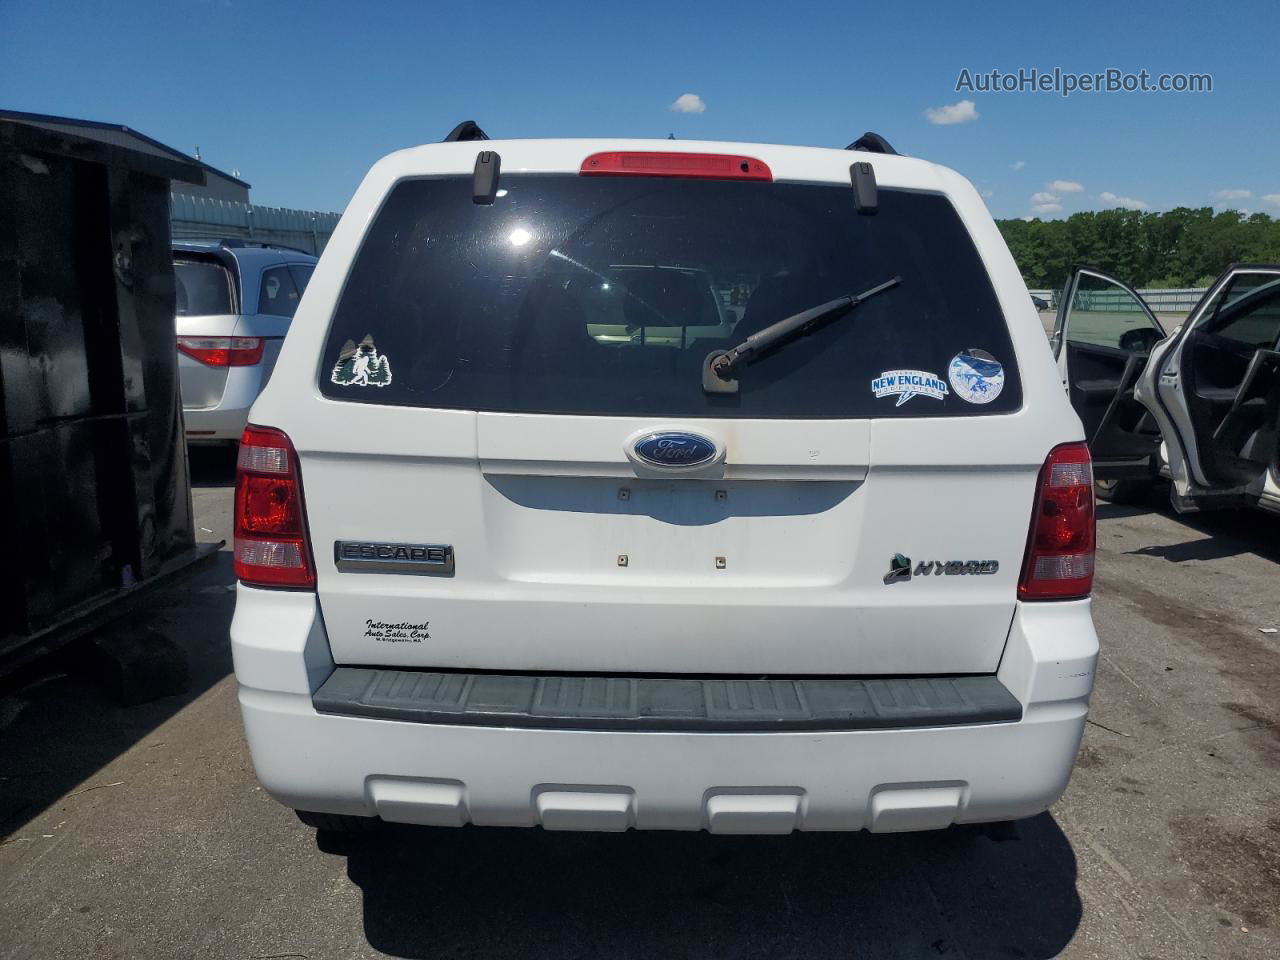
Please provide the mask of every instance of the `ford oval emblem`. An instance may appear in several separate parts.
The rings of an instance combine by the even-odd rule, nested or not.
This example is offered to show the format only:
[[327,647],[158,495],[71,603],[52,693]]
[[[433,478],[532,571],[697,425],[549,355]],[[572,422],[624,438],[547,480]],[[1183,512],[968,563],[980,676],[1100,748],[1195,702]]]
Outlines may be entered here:
[[635,442],[634,451],[638,458],[648,464],[659,467],[676,468],[686,468],[704,465],[714,460],[717,455],[717,446],[710,440],[697,434],[682,432],[660,432],[645,436]]

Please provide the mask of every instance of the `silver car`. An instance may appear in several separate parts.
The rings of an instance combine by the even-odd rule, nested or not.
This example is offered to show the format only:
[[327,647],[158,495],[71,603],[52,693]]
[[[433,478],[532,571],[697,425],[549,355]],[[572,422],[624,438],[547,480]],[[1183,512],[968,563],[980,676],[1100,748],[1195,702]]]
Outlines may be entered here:
[[187,442],[192,443],[221,443],[238,441],[246,424],[249,409],[269,379],[281,346],[317,259],[304,252],[286,247],[229,240],[225,241],[180,241],[174,243],[177,351]]

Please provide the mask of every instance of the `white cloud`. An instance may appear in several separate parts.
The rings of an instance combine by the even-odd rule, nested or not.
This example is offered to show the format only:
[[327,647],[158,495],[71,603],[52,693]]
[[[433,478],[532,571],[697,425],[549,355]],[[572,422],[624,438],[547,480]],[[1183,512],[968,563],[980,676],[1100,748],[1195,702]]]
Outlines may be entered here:
[[994,189],[990,188],[985,188],[980,191],[981,196],[985,199],[990,199],[994,197],[995,193]]
[[1036,204],[1032,206],[1032,212],[1036,214],[1048,214],[1061,212],[1064,209],[1060,203],[1050,202]]
[[1145,210],[1149,206],[1146,202],[1139,199],[1117,195],[1108,191],[1104,191],[1098,195],[1098,200],[1105,204],[1115,207],[1119,207],[1131,210]]
[[669,105],[668,110],[675,112],[700,114],[706,111],[706,103],[695,93],[684,93]]
[[1227,201],[1251,198],[1253,194],[1248,189],[1222,189],[1214,192],[1214,198],[1221,201]]
[[926,109],[925,114],[930,123],[937,125],[953,125],[967,123],[979,118],[980,114],[976,110],[974,102],[970,100],[963,100],[954,104]]
[[1276,206],[1280,206],[1280,193],[1262,195],[1261,199],[1265,202]]
[[1056,193],[1069,193],[1082,192],[1085,188],[1081,183],[1074,181],[1058,179],[1050,182],[1046,184],[1046,188],[1049,192]]
[[1010,165],[1010,169],[1014,171],[1020,171],[1025,167],[1026,163],[1024,160],[1019,160]]
[[1044,192],[1036,192],[1031,197],[1032,203],[1041,204],[1048,204],[1057,203],[1060,198],[1052,193]]

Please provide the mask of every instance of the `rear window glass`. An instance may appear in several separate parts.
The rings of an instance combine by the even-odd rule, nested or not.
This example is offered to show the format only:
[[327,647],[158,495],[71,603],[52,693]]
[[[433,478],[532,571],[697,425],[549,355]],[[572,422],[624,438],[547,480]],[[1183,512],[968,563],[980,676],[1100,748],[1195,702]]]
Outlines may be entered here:
[[[492,206],[474,204],[469,176],[414,180],[395,186],[370,228],[345,283],[321,361],[320,390],[329,397],[348,401],[474,410],[581,414],[777,418],[847,418],[1005,413],[1021,406],[1020,383],[1005,322],[974,244],[948,200],[938,195],[881,189],[877,216],[857,215],[850,187],[640,178],[600,178],[554,175],[504,175],[501,195]],[[702,389],[701,370],[709,352],[729,347],[785,317],[897,277],[902,283],[846,314],[834,316],[736,369],[738,394],[708,394]]]
[[304,292],[311,278],[314,268],[312,264],[290,264],[288,267],[293,279],[297,290],[300,294]]
[[1221,296],[1214,315],[1203,327],[1207,332],[1257,349],[1270,349],[1275,347],[1280,336],[1280,277],[1273,273],[1241,273],[1234,277]]
[[174,260],[176,288],[176,313],[180,316],[188,315],[195,316],[219,315],[235,313],[232,306],[232,282],[230,273],[221,265],[207,261],[185,260]]

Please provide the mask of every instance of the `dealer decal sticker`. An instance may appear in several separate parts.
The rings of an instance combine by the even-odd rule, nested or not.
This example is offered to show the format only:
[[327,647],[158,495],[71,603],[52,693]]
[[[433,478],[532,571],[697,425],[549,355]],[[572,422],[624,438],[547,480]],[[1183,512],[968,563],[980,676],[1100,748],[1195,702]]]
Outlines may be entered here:
[[407,621],[391,622],[369,619],[365,621],[364,638],[380,642],[403,643],[418,643],[431,638],[428,632],[429,621],[413,622]]
[[946,383],[932,373],[919,370],[894,370],[883,372],[880,376],[871,380],[871,389],[877,399],[896,395],[898,398],[895,406],[901,406],[914,397],[921,396],[942,400],[949,392]]
[[1005,381],[1003,366],[990,354],[980,349],[970,348],[953,358],[948,369],[948,379],[957,396],[972,404],[985,404],[993,401],[1001,394]]
[[388,358],[378,352],[371,335],[366,335],[358,346],[351,340],[346,340],[331,374],[331,382],[343,386],[371,386],[384,387],[392,382],[392,374]]

